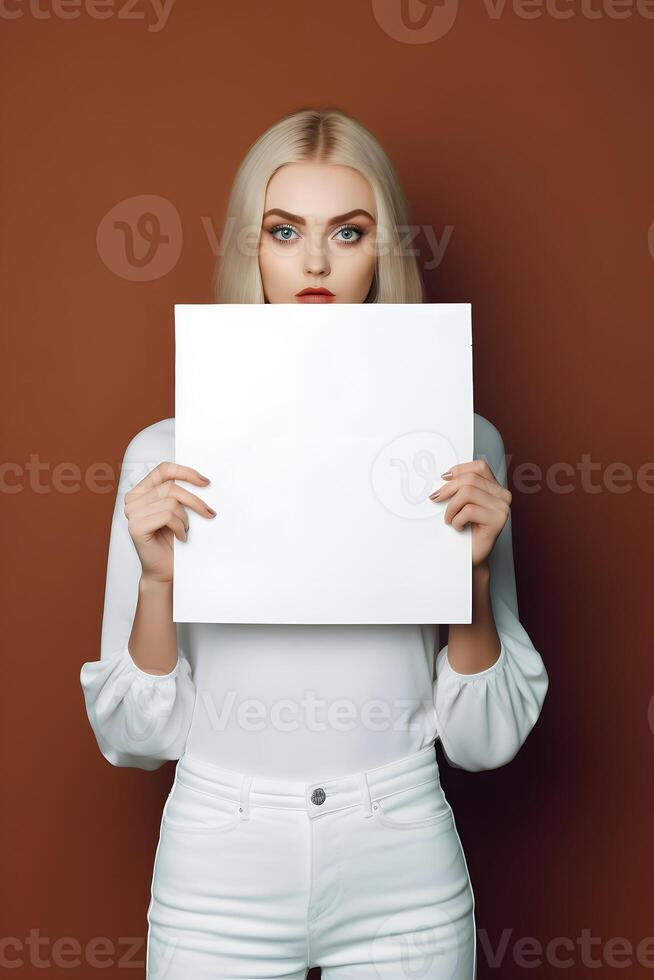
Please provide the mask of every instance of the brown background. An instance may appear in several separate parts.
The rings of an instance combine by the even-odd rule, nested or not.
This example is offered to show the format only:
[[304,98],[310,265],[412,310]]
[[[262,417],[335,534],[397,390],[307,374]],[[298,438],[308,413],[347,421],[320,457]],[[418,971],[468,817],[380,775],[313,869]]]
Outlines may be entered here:
[[[163,30],[151,31],[152,7],[116,0],[109,18],[44,16],[15,0],[16,19],[0,16],[2,143],[0,159],[3,356],[3,459],[15,467],[3,477],[3,805],[1,809],[5,935],[16,941],[4,954],[24,964],[14,975],[40,975],[35,957],[56,962],[56,941],[107,939],[105,978],[144,960],[145,917],[162,806],[173,775],[173,762],[155,773],[110,767],[100,754],[85,716],[78,672],[83,662],[98,657],[109,525],[117,470],[126,443],[144,426],[173,414],[173,303],[209,302],[214,256],[207,227],[218,235],[233,173],[251,142],[283,113],[302,106],[338,105],[375,131],[399,169],[416,223],[454,231],[440,266],[426,275],[430,301],[472,301],[476,410],[498,425],[510,457],[510,479],[519,463],[578,465],[590,453],[598,492],[585,490],[577,472],[570,492],[514,490],[513,519],[521,619],[549,668],[550,692],[538,724],[515,761],[499,770],[471,775],[442,765],[444,786],[454,808],[475,889],[480,977],[561,976],[553,958],[571,956],[567,976],[597,975],[578,943],[584,929],[593,937],[592,958],[606,968],[629,960],[618,938],[634,947],[628,976],[650,975],[635,947],[654,932],[651,902],[653,693],[651,587],[652,495],[633,484],[620,493],[601,487],[610,463],[621,462],[635,470],[652,459],[650,398],[654,261],[647,234],[654,219],[652,115],[654,21],[636,12],[621,21],[606,13],[593,20],[571,2],[572,18],[519,16],[509,5],[494,19],[482,2],[465,4],[448,34],[429,43],[410,43],[383,30],[371,0],[228,2],[177,0]],[[160,195],[179,213],[183,236],[173,229],[169,247],[180,256],[148,281],[148,271],[115,254],[101,223],[115,205],[141,195]],[[100,461],[109,465],[106,492],[58,490],[53,468],[64,462],[87,468]],[[525,936],[543,944],[564,940],[536,971],[515,962]],[[97,971],[83,958],[76,968],[52,965],[49,975],[93,977]],[[25,469],[33,453],[44,466],[39,491]],[[39,954],[27,946],[31,934],[46,940]],[[505,944],[500,966],[493,970],[492,951]]]

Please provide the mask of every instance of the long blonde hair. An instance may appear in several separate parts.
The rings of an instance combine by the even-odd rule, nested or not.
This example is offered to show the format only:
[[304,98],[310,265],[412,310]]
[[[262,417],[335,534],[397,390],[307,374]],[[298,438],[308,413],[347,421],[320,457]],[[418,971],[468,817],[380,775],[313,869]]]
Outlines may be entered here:
[[336,108],[315,109],[303,108],[286,115],[262,134],[249,149],[236,173],[227,207],[227,221],[231,226],[227,231],[224,251],[216,266],[212,284],[216,303],[264,303],[265,299],[258,261],[258,246],[267,185],[274,172],[285,164],[310,161],[338,164],[352,167],[368,179],[375,195],[377,210],[377,234],[381,237],[371,289],[365,302],[390,303],[420,303],[424,301],[424,287],[416,256],[403,249],[399,231],[408,228],[406,199],[391,161],[379,142],[365,126]]

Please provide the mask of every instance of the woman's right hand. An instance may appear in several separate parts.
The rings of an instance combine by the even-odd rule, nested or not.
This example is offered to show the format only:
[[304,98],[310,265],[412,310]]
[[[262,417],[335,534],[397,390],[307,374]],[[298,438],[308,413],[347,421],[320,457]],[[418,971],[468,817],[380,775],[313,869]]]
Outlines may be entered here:
[[186,541],[189,524],[186,506],[206,517],[216,517],[216,512],[194,494],[175,483],[175,478],[207,487],[209,481],[195,469],[163,460],[124,496],[124,513],[128,520],[128,530],[137,551],[142,567],[142,578],[161,583],[173,583],[173,535],[181,541]]

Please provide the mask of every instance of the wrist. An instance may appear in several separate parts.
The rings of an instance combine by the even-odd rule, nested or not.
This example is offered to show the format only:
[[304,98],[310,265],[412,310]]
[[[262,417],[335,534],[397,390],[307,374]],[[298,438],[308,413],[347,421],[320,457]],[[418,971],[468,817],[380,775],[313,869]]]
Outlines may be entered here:
[[139,594],[144,595],[161,595],[166,596],[172,592],[172,581],[163,581],[152,578],[142,573],[139,582]]
[[472,567],[472,578],[473,586],[487,586],[490,582],[491,573],[489,561],[485,560]]

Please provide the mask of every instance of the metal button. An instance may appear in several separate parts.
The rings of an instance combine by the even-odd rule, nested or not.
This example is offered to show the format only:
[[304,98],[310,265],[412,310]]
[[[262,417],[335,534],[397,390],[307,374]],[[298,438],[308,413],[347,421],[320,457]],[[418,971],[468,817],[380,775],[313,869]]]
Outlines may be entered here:
[[315,804],[319,805],[323,804],[326,798],[326,794],[323,788],[317,788],[312,792],[311,797],[311,801]]

